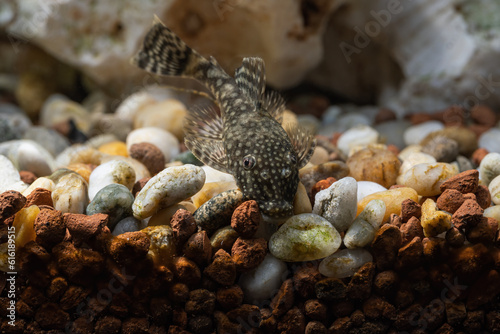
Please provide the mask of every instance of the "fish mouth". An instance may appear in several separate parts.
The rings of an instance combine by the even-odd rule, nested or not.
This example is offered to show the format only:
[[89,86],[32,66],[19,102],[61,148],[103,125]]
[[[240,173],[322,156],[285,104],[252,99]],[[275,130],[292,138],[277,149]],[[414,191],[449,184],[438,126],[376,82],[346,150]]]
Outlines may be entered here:
[[266,202],[262,202],[259,206],[263,214],[272,217],[279,218],[288,217],[293,215],[293,204],[285,201],[267,201]]

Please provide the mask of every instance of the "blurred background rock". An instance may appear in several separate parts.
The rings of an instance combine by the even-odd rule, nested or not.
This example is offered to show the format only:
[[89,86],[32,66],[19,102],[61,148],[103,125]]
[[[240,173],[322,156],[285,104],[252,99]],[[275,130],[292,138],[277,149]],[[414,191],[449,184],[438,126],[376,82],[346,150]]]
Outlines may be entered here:
[[[107,108],[113,111],[124,98],[145,87],[159,82],[202,89],[194,83],[179,79],[155,78],[130,65],[129,59],[137,50],[155,15],[190,45],[205,55],[212,55],[231,74],[245,56],[261,56],[265,61],[269,86],[294,96],[306,92],[315,92],[327,97],[328,102],[316,101],[322,111],[331,103],[369,104],[392,109],[399,117],[414,112],[433,112],[455,104],[468,110],[480,103],[496,108],[500,105],[500,2],[496,0],[422,0],[418,1],[402,0],[185,0],[118,0],[96,1],[58,0],[1,0],[0,7],[0,88],[4,100],[14,99],[30,115],[36,115],[47,97],[57,92],[79,102],[96,92],[107,97]],[[301,109],[299,98],[295,109]]]

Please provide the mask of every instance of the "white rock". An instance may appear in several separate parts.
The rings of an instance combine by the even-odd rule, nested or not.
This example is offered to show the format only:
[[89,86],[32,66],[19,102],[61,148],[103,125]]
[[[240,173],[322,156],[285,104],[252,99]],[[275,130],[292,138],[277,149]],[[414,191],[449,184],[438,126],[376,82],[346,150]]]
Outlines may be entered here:
[[125,185],[130,191],[135,183],[136,177],[134,169],[127,163],[121,160],[113,160],[108,162],[107,162],[100,165],[93,170],[89,177],[88,195],[90,200],[92,201],[97,192],[106,186],[113,183]]
[[281,260],[289,262],[311,261],[323,258],[333,253],[340,247],[341,239],[339,232],[325,219],[317,215],[308,213],[293,216],[286,221],[271,237],[268,244],[269,251],[272,255]]
[[494,153],[488,153],[482,160],[479,167],[480,179],[485,185],[489,185],[490,182],[500,174],[500,153],[492,152]]
[[489,152],[493,152],[500,153],[500,129],[496,128],[492,128],[480,135],[478,143],[479,147],[487,149]]
[[367,181],[358,181],[357,184],[357,202],[361,201],[363,198],[374,193],[387,190],[386,188],[379,184],[375,182]]
[[422,146],[420,145],[408,145],[398,154],[398,158],[403,161],[407,159],[407,158],[415,153],[420,153],[422,150]]
[[166,162],[170,162],[173,158],[179,154],[179,142],[177,138],[172,134],[160,128],[154,127],[147,127],[134,130],[130,132],[126,139],[127,149],[130,150],[130,147],[134,144],[143,142],[147,142],[157,146],[164,155]]
[[57,176],[54,187],[51,194],[55,209],[65,213],[75,213],[84,214],[89,201],[87,193],[88,190],[86,181],[77,173],[65,170],[67,171],[61,171],[61,174]]
[[54,159],[50,153],[43,147],[37,143],[31,140],[14,140],[6,142],[0,144],[0,154],[4,155],[9,158],[18,170],[24,170],[33,172],[36,176],[43,176],[50,175],[55,168],[56,164]]
[[362,219],[356,218],[352,224],[346,232],[343,241],[345,246],[349,249],[361,248],[364,247],[372,242],[374,238],[376,232],[374,227],[369,223]]
[[458,168],[453,165],[445,163],[422,163],[411,167],[405,174],[398,176],[398,184],[413,188],[420,196],[434,196],[441,193],[440,186],[447,179],[457,174],[458,174]]
[[376,199],[371,201],[367,204],[362,212],[358,215],[357,219],[361,219],[367,222],[373,226],[375,230],[379,229],[383,221],[385,214],[386,210],[386,206],[385,202],[381,200]]
[[436,159],[432,156],[428,154],[420,152],[415,152],[410,155],[405,159],[401,165],[399,173],[400,173],[400,175],[405,173],[410,169],[415,166],[422,163],[437,163]]
[[151,216],[161,208],[167,207],[177,203],[197,193],[203,187],[205,180],[205,174],[202,168],[189,164],[186,165],[171,167],[165,169],[151,178],[136,196],[132,209],[133,209],[134,215],[137,219],[143,219]]
[[146,166],[139,161],[133,158],[114,155],[103,155],[102,160],[101,158],[101,163],[105,163],[110,161],[117,160],[123,161],[130,165],[133,169],[135,173],[135,181],[134,183],[143,178],[147,178],[151,176],[149,171]]
[[500,227],[500,205],[493,205],[495,206],[491,206],[484,210],[483,216],[486,217],[488,217],[496,219],[499,223],[499,229]]
[[356,216],[357,206],[357,183],[355,179],[351,177],[344,177],[331,185],[330,187],[317,193],[315,197],[315,203],[313,209],[313,213],[321,216],[328,220],[339,232],[346,231]]
[[360,146],[366,146],[369,144],[374,144],[378,142],[379,137],[379,133],[374,129],[368,126],[361,125],[350,129],[344,132],[338,139],[337,146],[344,154],[349,155],[350,151],[355,147]]
[[253,270],[243,273],[240,277],[238,284],[243,290],[247,302],[254,303],[270,299],[277,293],[285,277],[286,277],[287,267],[286,263],[277,259],[269,253],[266,256],[259,266]]
[[38,177],[27,189],[22,192],[22,193],[25,197],[27,196],[36,189],[39,188],[43,188],[48,190],[52,192],[54,188],[55,184],[54,181],[49,178],[45,177]]
[[115,236],[128,232],[133,232],[138,231],[147,226],[143,221],[139,220],[134,217],[126,217],[118,222],[113,230],[112,234]]
[[359,268],[365,264],[365,263],[373,261],[373,256],[366,250],[361,248],[359,249],[344,249],[333,254],[321,261],[318,268],[320,273],[328,277],[340,278],[344,278],[353,276]]
[[[231,72],[240,65],[243,56],[259,55],[269,64],[266,75],[271,85],[278,88],[290,87],[299,83],[306,73],[317,65],[323,54],[322,35],[324,26],[331,12],[343,2],[327,1],[319,4],[313,10],[303,13],[300,2],[284,0],[270,2],[265,0],[245,1],[234,1],[218,0],[201,3],[147,0],[139,2],[130,0],[112,0],[86,4],[76,0],[53,1],[49,0],[21,0],[16,2],[18,10],[17,20],[7,27],[7,32],[37,45],[67,63],[81,69],[100,86],[112,86],[116,89],[140,87],[156,81],[150,76],[144,77],[144,72],[131,66],[129,60],[135,53],[146,32],[150,29],[153,15],[158,14],[165,24],[187,41],[189,45],[205,55],[212,55]],[[289,64],[294,64],[292,72]],[[78,16],[78,24],[74,23]]]
[[3,155],[0,155],[0,194],[8,190],[15,190],[21,192],[25,190],[29,186],[21,181],[20,175],[18,171],[9,159]]
[[500,203],[500,175],[498,176],[497,176],[492,180],[488,186],[489,191],[491,195],[492,202],[497,205],[499,205]]
[[444,124],[438,121],[428,121],[423,123],[411,126],[405,131],[404,136],[404,140],[407,145],[418,144],[429,134],[436,131],[440,130],[444,128]]
[[166,100],[144,106],[136,113],[134,120],[134,128],[155,127],[161,128],[176,136],[179,141],[182,141],[184,137],[183,125],[185,116],[186,116],[187,112],[186,106],[178,100],[174,99],[170,99]]
[[153,104],[157,103],[159,101],[150,93],[145,90],[141,90],[126,97],[120,104],[115,111],[115,115],[131,124],[133,124],[136,115],[138,111],[147,106]]
[[[351,112],[353,113],[343,114],[333,123],[323,124],[318,130],[318,134],[328,136],[335,132],[344,132],[354,127],[359,126],[369,126],[373,123],[369,118],[362,114],[357,112]],[[342,112],[346,112],[345,110]]]

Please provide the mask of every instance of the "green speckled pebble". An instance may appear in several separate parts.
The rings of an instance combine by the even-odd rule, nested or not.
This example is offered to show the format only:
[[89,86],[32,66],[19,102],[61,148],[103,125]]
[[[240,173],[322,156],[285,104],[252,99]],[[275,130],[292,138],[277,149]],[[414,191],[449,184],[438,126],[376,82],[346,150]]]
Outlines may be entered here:
[[195,211],[194,216],[197,223],[201,228],[210,232],[210,233],[224,226],[229,225],[233,211],[243,202],[243,193],[238,189],[234,189],[223,192],[206,202]]
[[290,262],[309,261],[320,259],[328,256],[337,251],[341,244],[341,237],[338,231],[331,225],[329,221],[315,214],[307,213],[291,217],[280,227],[278,231],[271,236],[268,246],[272,255],[281,260]]
[[109,184],[96,193],[94,198],[87,207],[86,211],[87,215],[92,215],[98,213],[108,214],[109,217],[108,228],[113,229],[117,222],[124,218],[132,215],[132,205],[134,201],[134,197],[126,186],[119,184]]
[[198,166],[203,166],[204,164],[197,159],[193,154],[191,151],[186,151],[177,155],[175,158],[176,161],[180,161],[185,164],[192,164]]

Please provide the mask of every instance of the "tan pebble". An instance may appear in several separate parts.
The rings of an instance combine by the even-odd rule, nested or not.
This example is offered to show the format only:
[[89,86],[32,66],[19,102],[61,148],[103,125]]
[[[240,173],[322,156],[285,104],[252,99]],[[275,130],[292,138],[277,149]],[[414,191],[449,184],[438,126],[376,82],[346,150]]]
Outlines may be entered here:
[[142,229],[141,232],[145,233],[149,237],[150,241],[149,254],[152,258],[156,266],[160,266],[162,265],[170,267],[173,262],[174,257],[176,249],[174,239],[172,227],[165,225],[159,226],[153,226]]
[[476,134],[471,130],[464,127],[450,126],[438,131],[432,132],[420,142],[420,145],[424,146],[439,136],[444,136],[454,140],[458,143],[459,147],[459,153],[465,156],[470,156],[478,147],[478,142]]
[[99,147],[98,150],[99,151],[106,154],[114,155],[118,155],[126,157],[128,156],[127,148],[125,143],[121,141],[112,141],[114,142],[107,143]]
[[349,175],[353,177],[358,181],[370,181],[375,182],[387,188],[395,184],[401,164],[397,156],[388,150],[373,147],[369,147],[361,150],[350,156],[346,163],[350,171]]
[[422,205],[421,225],[422,225],[424,231],[424,235],[427,237],[435,236],[446,231],[451,228],[451,215],[443,211],[439,211],[435,202],[431,199],[426,199]]
[[382,221],[384,222],[388,220],[391,214],[401,215],[401,203],[407,199],[410,199],[416,202],[418,201],[418,194],[414,189],[406,187],[401,187],[399,188],[391,189],[369,195],[363,198],[358,204],[357,214],[361,213],[369,202],[376,199],[380,199],[385,203],[386,207],[386,211],[384,217]]
[[174,215],[179,209],[183,209],[193,213],[197,210],[193,203],[187,201],[183,201],[176,204],[168,207],[157,212],[152,216],[148,222],[148,226],[170,225],[170,221]]
[[90,173],[91,174],[95,167],[95,165],[80,163],[73,163],[66,167],[69,169],[77,173],[81,176],[87,181],[85,182],[89,182]]
[[310,162],[314,165],[318,165],[322,163],[325,163],[329,161],[329,155],[328,151],[324,148],[320,146],[317,146],[310,160]]
[[187,111],[186,106],[180,101],[173,99],[169,99],[167,100],[146,105],[140,109],[139,109],[134,118],[134,128],[140,128],[154,126],[170,132],[176,136],[181,142],[184,137],[183,124]]
[[238,187],[234,181],[227,182],[215,182],[205,183],[202,189],[191,198],[194,205],[197,209],[199,207],[212,198],[217,195],[228,190],[237,189]]
[[296,215],[304,213],[311,213],[312,211],[312,207],[311,203],[304,186],[301,182],[299,182],[297,192],[294,198],[293,209],[294,215]]

